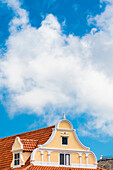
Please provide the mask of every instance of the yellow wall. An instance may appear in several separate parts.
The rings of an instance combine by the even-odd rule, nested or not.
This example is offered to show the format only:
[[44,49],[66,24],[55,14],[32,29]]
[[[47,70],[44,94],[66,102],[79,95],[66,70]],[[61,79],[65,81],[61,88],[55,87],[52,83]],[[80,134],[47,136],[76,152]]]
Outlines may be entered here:
[[71,163],[74,164],[74,163],[79,164],[80,162],[80,158],[78,153],[71,153]]
[[[85,150],[77,141],[74,136],[73,132],[72,131],[70,132],[66,132],[69,134],[65,135],[64,135],[61,133],[65,131],[57,131],[55,137],[54,138],[48,145],[43,147],[44,148],[50,148],[65,149],[70,149],[81,150]],[[62,136],[68,136],[68,145],[62,145]]]
[[23,152],[23,155],[22,153],[24,161],[26,162],[30,156],[31,154],[31,152]]
[[88,164],[95,164],[95,160],[92,154],[89,154],[88,157]]
[[61,129],[71,129],[71,127],[69,123],[62,121],[64,122],[61,122],[58,128]]
[[39,161],[40,163],[42,161],[41,152],[39,151],[37,151],[35,155],[35,161]]
[[50,157],[50,162],[59,162],[59,153],[57,152],[51,152]]

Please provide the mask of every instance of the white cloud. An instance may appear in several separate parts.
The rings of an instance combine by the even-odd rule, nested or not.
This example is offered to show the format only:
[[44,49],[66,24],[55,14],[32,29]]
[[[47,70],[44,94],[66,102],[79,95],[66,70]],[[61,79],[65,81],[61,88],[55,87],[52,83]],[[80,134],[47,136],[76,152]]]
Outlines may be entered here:
[[[18,4],[14,7],[19,15],[14,18],[10,23],[10,28],[11,34],[6,43],[8,49],[4,57],[0,62],[0,87],[6,87],[8,91],[8,97],[6,105],[7,105],[10,116],[14,116],[18,112],[22,112],[26,109],[28,114],[37,113],[35,114],[44,116],[47,111],[51,114],[49,115],[52,119],[55,112],[57,118],[59,116],[56,111],[59,110],[62,115],[63,110],[67,113],[77,114],[81,114],[85,112],[93,118],[93,122],[89,122],[87,127],[90,130],[95,129],[108,135],[113,136],[113,131],[111,130],[113,126],[113,70],[112,66],[113,60],[113,21],[113,4],[108,4],[105,10],[101,15],[91,19],[89,22],[96,20],[97,25],[96,25],[99,30],[93,29],[90,34],[86,35],[80,39],[79,37],[71,35],[67,36],[62,33],[60,24],[58,23],[57,18],[50,14],[43,21],[41,27],[37,29],[30,25],[27,12],[21,8],[19,3],[18,1],[10,1],[12,2],[11,7],[17,2]],[[21,30],[16,29],[21,25]]]

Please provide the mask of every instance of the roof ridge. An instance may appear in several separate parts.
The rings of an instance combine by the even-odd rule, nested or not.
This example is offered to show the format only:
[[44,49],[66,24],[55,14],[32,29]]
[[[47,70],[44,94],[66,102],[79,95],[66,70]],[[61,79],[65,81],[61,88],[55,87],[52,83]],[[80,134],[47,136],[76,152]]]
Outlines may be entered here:
[[56,125],[52,125],[52,126],[45,127],[43,128],[30,131],[17,134],[5,137],[1,138],[0,139],[0,140],[4,140],[3,139],[12,137],[16,136],[27,133],[36,131],[48,128],[54,127]]

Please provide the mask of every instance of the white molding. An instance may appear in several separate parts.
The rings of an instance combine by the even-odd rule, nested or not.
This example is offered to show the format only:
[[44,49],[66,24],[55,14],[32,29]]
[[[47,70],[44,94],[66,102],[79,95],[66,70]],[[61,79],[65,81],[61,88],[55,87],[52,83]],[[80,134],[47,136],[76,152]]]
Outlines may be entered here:
[[38,148],[41,148],[48,145],[53,139],[56,133],[56,128],[53,128],[53,131],[50,137],[47,141],[48,142],[43,143],[45,144],[39,145],[38,144]]
[[11,150],[11,152],[16,152],[23,151],[23,149],[18,149],[14,150]]
[[89,150],[90,150],[90,147],[86,147],[86,146],[82,144],[77,135],[75,131],[73,131],[74,135],[74,136],[77,141],[84,149]]
[[56,130],[61,131],[66,131],[71,132],[75,130],[76,131],[75,129],[62,129],[56,128]]
[[[60,152],[73,152],[80,153],[84,153],[87,154],[85,153],[93,154],[91,153],[95,154],[91,151],[87,150],[88,151],[83,150],[69,149],[61,149],[57,148],[59,149],[55,148],[35,148],[37,149],[33,149],[36,151],[41,151],[39,152],[44,151],[48,151],[55,152],[53,151]],[[33,151],[33,152],[34,152],[35,151]]]
[[22,161],[22,165],[25,165],[25,162],[23,158],[23,151],[21,151],[20,156]]
[[[12,147],[12,152],[15,151],[19,150],[23,150],[23,144],[21,142],[19,137],[16,137],[14,143]],[[17,139],[21,147],[21,149],[13,150],[13,148],[16,142],[16,138]]]
[[[34,162],[35,160],[35,155],[37,151],[40,151],[41,153],[42,149],[43,148],[36,148],[36,150],[35,148],[31,154],[30,162]],[[43,151],[48,151],[46,149]]]
[[17,168],[22,166],[20,165],[14,165],[16,166],[12,167],[12,169]]
[[[91,169],[97,169],[97,165],[92,165],[88,164],[90,165],[82,164],[78,164],[64,165],[59,165],[59,161],[58,163],[54,162],[50,163],[52,162],[48,163],[49,162],[43,162],[43,166],[47,166],[60,167],[65,167],[72,168],[70,167],[75,168],[82,168],[86,169],[84,168]],[[39,165],[37,166],[42,166],[42,163],[37,161],[33,162],[30,163],[32,163],[36,166]]]
[[[56,128],[59,129],[59,126],[61,122],[66,122],[70,125],[71,129],[72,130],[73,130],[73,126],[71,122],[69,120],[63,119],[57,122],[59,123],[56,124]],[[65,130],[67,130],[66,128]]]

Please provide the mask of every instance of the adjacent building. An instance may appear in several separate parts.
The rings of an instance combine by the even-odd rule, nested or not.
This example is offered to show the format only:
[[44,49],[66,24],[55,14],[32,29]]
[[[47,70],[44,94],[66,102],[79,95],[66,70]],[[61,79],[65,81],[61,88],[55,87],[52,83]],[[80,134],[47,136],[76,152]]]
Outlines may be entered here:
[[101,154],[100,159],[99,161],[98,159],[98,166],[101,168],[103,168],[107,170],[113,170],[113,156],[107,156],[103,157]]
[[17,170],[21,169],[26,170],[94,170],[94,169],[98,170],[102,170],[102,168],[98,168],[97,165],[97,159],[95,155],[91,150],[90,152],[90,148],[83,145],[78,138],[75,129],[73,129],[73,126],[70,121],[66,120],[64,115],[62,120],[58,121],[56,125],[36,130],[16,135],[0,139],[0,170],[7,170],[12,169]]

